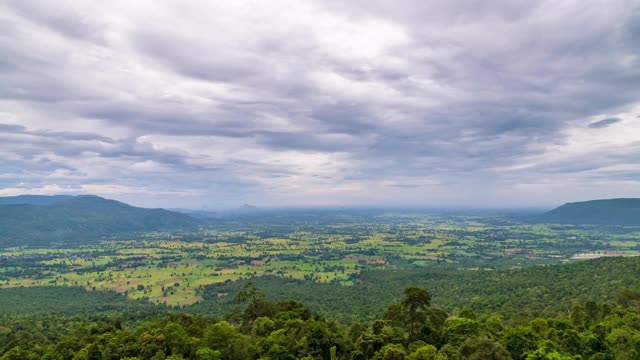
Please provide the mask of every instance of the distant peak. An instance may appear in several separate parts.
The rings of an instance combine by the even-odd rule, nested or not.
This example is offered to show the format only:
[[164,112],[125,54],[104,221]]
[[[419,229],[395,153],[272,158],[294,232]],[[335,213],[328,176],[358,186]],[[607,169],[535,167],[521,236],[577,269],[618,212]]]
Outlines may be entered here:
[[585,224],[614,225],[640,226],[640,199],[636,198],[618,198],[614,199],[602,199],[567,203],[548,212],[542,216],[544,221],[556,223]]

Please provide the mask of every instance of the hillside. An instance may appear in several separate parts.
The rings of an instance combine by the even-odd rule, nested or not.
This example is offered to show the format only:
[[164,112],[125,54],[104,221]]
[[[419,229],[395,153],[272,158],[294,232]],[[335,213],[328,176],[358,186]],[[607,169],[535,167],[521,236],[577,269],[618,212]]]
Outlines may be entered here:
[[104,237],[110,237],[137,232],[188,229],[197,226],[198,221],[187,215],[161,209],[149,209],[134,207],[121,202],[90,195],[84,196],[23,196],[7,198],[0,198],[0,246],[67,244],[87,242]]
[[640,226],[640,199],[628,198],[622,198],[620,199],[594,200],[581,202],[569,203],[563,205],[546,213],[541,216],[541,221],[552,223],[575,224],[617,225],[630,226]]
[[59,202],[71,200],[75,197],[71,195],[55,195],[51,196],[31,195],[18,195],[20,196],[0,197],[0,205],[15,205],[19,204],[26,205],[52,205]]

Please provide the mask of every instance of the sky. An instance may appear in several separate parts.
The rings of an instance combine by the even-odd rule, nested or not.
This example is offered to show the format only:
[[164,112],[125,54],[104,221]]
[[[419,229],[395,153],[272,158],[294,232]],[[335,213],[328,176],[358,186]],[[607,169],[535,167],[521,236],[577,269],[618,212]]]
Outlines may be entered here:
[[497,207],[552,207],[566,202],[611,197],[640,197],[640,0],[519,1],[406,0],[132,1],[0,0],[0,196],[27,194],[95,194],[145,207],[232,208],[246,203],[262,207],[316,206]]

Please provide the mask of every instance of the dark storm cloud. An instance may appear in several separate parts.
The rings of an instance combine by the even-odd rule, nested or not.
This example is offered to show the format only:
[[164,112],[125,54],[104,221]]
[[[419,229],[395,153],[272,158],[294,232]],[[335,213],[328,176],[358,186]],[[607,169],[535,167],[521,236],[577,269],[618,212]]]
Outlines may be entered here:
[[354,135],[364,134],[375,130],[375,126],[373,120],[376,116],[363,105],[351,104],[329,104],[331,105],[318,106],[313,109],[310,116],[321,122],[326,127],[326,131]]
[[621,119],[617,118],[608,118],[601,120],[588,124],[589,128],[604,128],[621,121]]
[[[77,112],[85,117],[101,119],[113,124],[131,126],[133,130],[142,134],[202,135],[214,135],[230,137],[248,137],[254,134],[251,124],[256,117],[255,113],[248,109],[241,109],[236,112],[219,110],[201,113],[192,113],[186,108],[180,105],[156,103],[152,106],[142,103],[101,102],[93,105],[84,105]],[[237,123],[237,119],[243,119],[242,123]]]
[[[637,40],[640,38],[640,6],[636,6],[635,11],[631,11],[627,21],[625,22],[624,29],[624,33],[623,40],[625,43],[625,45],[636,49],[636,51],[640,51],[640,41]],[[636,58],[636,62],[638,61]]]

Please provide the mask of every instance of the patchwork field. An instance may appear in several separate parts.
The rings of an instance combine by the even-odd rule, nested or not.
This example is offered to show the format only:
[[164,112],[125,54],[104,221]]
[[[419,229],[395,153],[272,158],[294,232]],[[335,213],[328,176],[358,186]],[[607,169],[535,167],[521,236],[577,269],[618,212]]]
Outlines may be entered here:
[[465,269],[471,271],[481,269],[500,269],[566,262],[605,256],[633,256],[639,253],[640,233],[637,229],[621,227],[581,227],[565,225],[531,224],[496,215],[460,216],[411,213],[382,213],[378,214],[342,214],[323,217],[322,223],[304,218],[293,218],[286,225],[270,219],[250,218],[242,222],[212,224],[211,230],[182,234],[149,233],[140,235],[137,240],[104,240],[96,244],[67,248],[46,247],[38,248],[8,247],[0,251],[0,288],[43,286],[63,286],[82,287],[91,291],[111,290],[125,294],[130,298],[171,305],[190,305],[200,300],[204,286],[269,275],[284,278],[351,286],[364,269],[399,269],[429,267]]

